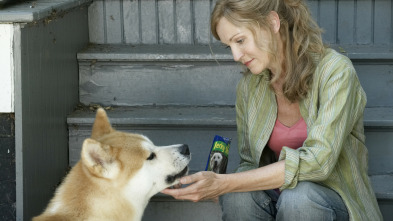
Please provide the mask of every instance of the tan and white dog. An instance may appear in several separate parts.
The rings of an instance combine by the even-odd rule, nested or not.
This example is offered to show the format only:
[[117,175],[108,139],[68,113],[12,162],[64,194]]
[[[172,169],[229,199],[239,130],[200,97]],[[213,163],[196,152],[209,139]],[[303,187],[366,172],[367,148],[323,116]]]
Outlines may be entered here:
[[33,221],[52,220],[127,220],[141,220],[143,212],[151,197],[162,190],[179,182],[179,178],[187,174],[190,160],[190,153],[187,145],[176,145],[161,147],[157,147],[145,136],[136,134],[117,131],[111,127],[106,112],[102,109],[98,109],[92,131],[91,138],[86,139],[83,144],[81,154],[81,160],[75,165],[59,187],[43,214],[34,218]]

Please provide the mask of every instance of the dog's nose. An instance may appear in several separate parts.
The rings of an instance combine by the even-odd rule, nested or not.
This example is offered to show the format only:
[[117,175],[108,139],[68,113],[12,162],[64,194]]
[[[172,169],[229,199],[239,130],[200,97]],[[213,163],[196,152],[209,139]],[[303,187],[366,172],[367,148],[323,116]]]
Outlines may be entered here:
[[184,155],[189,156],[190,154],[189,148],[187,144],[183,144],[180,148],[180,153]]

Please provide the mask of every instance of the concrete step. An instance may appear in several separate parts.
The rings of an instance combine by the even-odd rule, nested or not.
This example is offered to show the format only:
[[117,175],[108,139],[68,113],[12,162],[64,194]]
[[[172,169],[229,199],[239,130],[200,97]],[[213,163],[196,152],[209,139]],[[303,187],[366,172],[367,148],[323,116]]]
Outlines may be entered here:
[[[191,221],[198,221],[202,220],[211,221],[221,221],[222,212],[219,203],[211,201],[203,201],[195,203],[186,201],[179,201],[163,194],[158,194],[152,198],[145,211],[142,221],[168,220]],[[380,209],[385,220],[391,220],[393,217],[393,212],[391,208],[393,207],[393,175],[382,175],[370,176],[372,184],[377,196]]]
[[[241,76],[242,67],[233,61],[230,51],[216,45],[209,46],[197,45],[139,45],[137,46],[116,44],[118,45],[91,45],[78,54],[80,82],[80,100],[84,105],[95,104],[125,106],[152,105],[235,105],[235,91],[237,83]],[[391,71],[393,63],[393,52],[387,47],[353,46],[333,45],[332,47],[351,58],[357,71],[361,82],[368,96],[368,107],[374,107],[393,106],[393,100],[391,96],[393,92],[393,76]]]
[[[192,154],[192,160],[190,164],[190,173],[204,170],[213,138],[217,134],[232,138],[232,142],[229,157],[228,171],[234,171],[239,161],[237,150],[237,141],[235,115],[235,110],[233,106],[209,106],[205,107],[189,106],[144,106],[140,107],[107,107],[107,112],[113,127],[119,130],[145,134],[157,145],[167,145],[177,143],[187,143],[190,147]],[[369,173],[380,207],[385,218],[393,217],[392,211],[393,203],[392,177],[393,167],[393,147],[393,108],[366,108],[364,117],[365,131],[367,137],[366,144],[369,149]],[[143,220],[180,220],[195,221],[200,220],[217,221],[221,220],[221,211],[218,203],[211,201],[204,201],[196,203],[175,200],[169,196],[157,194],[148,205]],[[69,148],[70,166],[74,165],[79,159],[81,145],[84,139],[90,136],[96,108],[92,105],[90,108],[82,106],[67,118],[69,128]]]
[[[151,199],[151,200],[146,209],[143,221],[167,220],[196,221],[202,220],[211,221],[220,221],[222,214],[220,206],[218,202],[208,201],[203,201],[195,203],[192,202],[180,201],[174,199],[169,196],[160,193]],[[378,202],[380,209],[385,220],[392,220],[393,216],[393,212],[391,208],[393,207],[393,174],[387,174],[383,175],[375,175],[370,177]]]
[[80,82],[80,101],[85,104],[97,103],[105,105],[130,106],[145,105],[233,105],[235,98],[235,88],[238,81],[241,77],[241,67],[234,62],[229,54],[223,52],[224,49],[219,47],[211,48],[207,46],[173,45],[138,46],[124,45],[108,45],[102,46],[94,45],[78,54]]
[[[191,171],[197,171],[204,170],[211,145],[213,139],[216,134],[227,137],[232,138],[229,159],[228,171],[232,171],[237,165],[239,161],[237,154],[237,141],[235,115],[235,110],[233,106],[209,106],[205,107],[187,106],[146,106],[142,107],[112,107],[107,111],[113,127],[119,130],[127,131],[145,134],[157,145],[166,145],[178,143],[185,143],[190,146],[192,154],[192,160],[190,165]],[[387,107],[385,108],[366,108],[364,118],[366,140],[366,144],[369,149],[369,175],[375,175],[393,173],[393,161],[391,160],[393,156],[393,108]],[[78,161],[82,142],[86,138],[90,136],[91,129],[95,114],[95,111],[87,108],[81,108],[69,116],[67,120],[69,127],[69,164],[73,165]]]
[[[176,200],[169,196],[159,193],[151,199],[145,211],[142,221],[169,220],[197,221],[201,220],[212,221],[220,221],[222,214],[219,203],[208,200],[195,203],[193,202]],[[393,174],[387,174],[383,175],[373,175],[369,177],[376,195],[381,212],[385,220],[391,220],[393,217],[393,212],[391,208],[393,207]]]
[[211,200],[207,200],[194,203],[195,202],[176,200],[169,196],[159,193],[151,199],[145,211],[144,215],[142,219],[144,221],[170,220],[189,221],[221,221],[222,212],[219,203]]

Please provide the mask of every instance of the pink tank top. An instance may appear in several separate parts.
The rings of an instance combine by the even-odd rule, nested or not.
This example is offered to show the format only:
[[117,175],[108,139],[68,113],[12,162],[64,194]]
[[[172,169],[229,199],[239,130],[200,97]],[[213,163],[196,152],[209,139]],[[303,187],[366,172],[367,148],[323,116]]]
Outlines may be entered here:
[[307,125],[302,117],[296,124],[291,127],[288,127],[284,125],[277,119],[274,126],[272,133],[268,142],[268,145],[275,154],[278,159],[279,156],[283,146],[289,147],[293,149],[296,149],[302,146],[304,142],[307,137]]

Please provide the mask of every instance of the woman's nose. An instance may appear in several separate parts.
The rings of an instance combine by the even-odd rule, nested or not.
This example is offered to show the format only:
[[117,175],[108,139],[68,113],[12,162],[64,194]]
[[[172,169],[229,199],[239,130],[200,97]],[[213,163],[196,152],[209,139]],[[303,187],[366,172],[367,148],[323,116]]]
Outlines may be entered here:
[[241,60],[240,59],[243,55],[242,51],[236,48],[231,48],[234,60],[237,61]]

